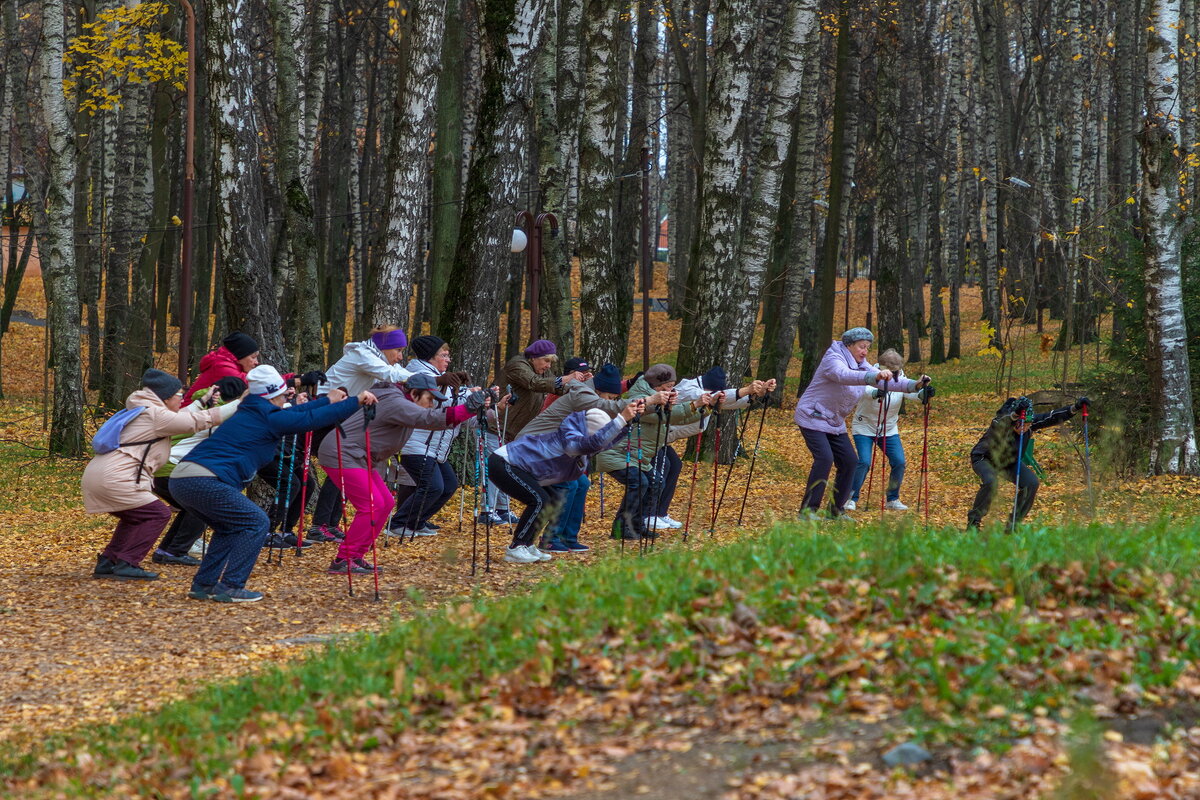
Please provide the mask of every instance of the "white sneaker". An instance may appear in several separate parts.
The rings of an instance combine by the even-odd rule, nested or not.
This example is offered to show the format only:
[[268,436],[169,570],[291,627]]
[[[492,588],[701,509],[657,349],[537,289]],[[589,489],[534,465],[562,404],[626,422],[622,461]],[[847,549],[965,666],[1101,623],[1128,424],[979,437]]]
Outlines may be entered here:
[[845,503],[844,510],[849,511],[853,511],[857,508],[855,500],[850,500]]
[[204,539],[198,539],[191,547],[187,554],[195,558],[203,558],[206,550],[206,545]]
[[423,526],[422,528],[415,531],[415,536],[422,537],[429,537],[438,535],[438,531],[433,529],[426,526]]
[[674,519],[668,515],[659,518],[660,527],[664,526],[668,528],[676,529],[684,527],[684,523]]
[[504,561],[512,563],[524,564],[535,563],[541,560],[540,558],[527,552],[527,548],[523,546],[506,547],[505,554],[503,558]]
[[407,527],[396,527],[398,528],[384,527],[384,534],[390,537],[411,538],[416,535],[413,530]]
[[527,545],[525,548],[526,552],[530,555],[537,561],[549,561],[554,557],[549,553],[538,548],[534,545]]
[[908,510],[908,507],[899,500],[886,501],[885,507],[887,510],[902,511]]

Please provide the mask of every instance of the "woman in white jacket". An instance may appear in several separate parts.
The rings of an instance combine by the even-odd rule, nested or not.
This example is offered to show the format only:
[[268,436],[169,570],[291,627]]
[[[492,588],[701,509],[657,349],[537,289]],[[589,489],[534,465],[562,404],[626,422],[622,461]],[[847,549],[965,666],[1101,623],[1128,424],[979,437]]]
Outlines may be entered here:
[[[845,506],[846,510],[854,510],[871,464],[872,447],[878,445],[888,459],[890,468],[884,508],[903,512],[909,508],[900,500],[900,488],[906,469],[906,459],[898,428],[898,418],[903,399],[920,402],[921,392],[888,391],[886,415],[880,425],[880,413],[884,398],[878,390],[866,390],[854,410],[851,429],[858,456],[852,487],[851,499]],[[891,370],[897,382],[907,380],[902,370],[904,360],[895,349],[888,349],[881,354],[875,368]]]

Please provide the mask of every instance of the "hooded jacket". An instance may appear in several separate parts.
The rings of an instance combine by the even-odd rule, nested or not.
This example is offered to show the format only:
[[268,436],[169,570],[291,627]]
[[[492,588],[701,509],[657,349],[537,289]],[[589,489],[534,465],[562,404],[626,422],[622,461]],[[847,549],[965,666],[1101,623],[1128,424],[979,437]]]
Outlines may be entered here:
[[332,388],[345,388],[349,395],[354,396],[380,382],[393,384],[404,382],[412,373],[400,364],[390,365],[379,348],[369,339],[365,341],[348,343],[344,347],[343,356],[326,371],[327,383],[320,385],[317,390],[319,396],[327,394]]
[[351,396],[335,404],[323,397],[292,407],[280,408],[258,395],[246,395],[231,418],[210,437],[196,446],[180,463],[195,463],[209,470],[221,481],[239,489],[251,481],[258,471],[275,458],[280,440],[284,435],[310,431],[339,423],[359,409],[358,397]]
[[[377,400],[375,416],[369,427],[372,463],[375,469],[383,469],[391,458],[401,451],[416,427],[431,430],[442,430],[457,426],[471,416],[464,406],[424,408],[408,399],[402,390],[394,385],[379,385],[371,389]],[[336,430],[324,438],[318,452],[319,463],[328,470],[339,468],[338,439],[341,445],[341,467],[345,469],[366,469],[366,443],[364,433],[365,415],[358,414],[352,416],[341,425],[341,434]]]
[[624,418],[618,415],[593,434],[588,434],[585,411],[569,413],[556,431],[521,437],[497,449],[495,453],[509,463],[528,472],[544,487],[576,480],[587,471],[587,456],[605,450],[621,437],[626,424]]
[[200,363],[200,373],[185,393],[183,401],[185,406],[191,403],[196,392],[210,387],[223,377],[237,377],[245,380],[246,374],[241,368],[232,352],[222,346],[202,356]]
[[128,423],[121,432],[121,442],[127,443],[153,441],[151,445],[122,446],[92,459],[84,470],[81,487],[85,509],[88,513],[110,513],[139,507],[157,500],[152,491],[154,473],[169,459],[172,436],[193,433],[211,428],[233,415],[233,411],[222,408],[205,409],[196,404],[174,413],[152,390],[143,388],[133,393],[127,398],[125,406],[128,410],[140,406],[146,409]]
[[[1018,458],[1018,435],[1015,430],[1014,423],[1008,413],[996,416],[970,453],[970,460],[972,464],[987,458],[998,470],[1013,470]],[[1056,425],[1071,419],[1075,413],[1072,406],[1066,406],[1052,411],[1035,414],[1028,418],[1030,429],[1022,438],[1022,446],[1031,441],[1033,433],[1038,430]]]
[[[812,379],[797,403],[794,413],[794,421],[799,427],[835,435],[846,433],[845,419],[854,409],[867,386],[875,384],[879,371],[865,362],[859,364],[846,345],[839,340],[833,342],[824,355]],[[917,381],[905,380],[898,385],[905,393],[916,390]]]

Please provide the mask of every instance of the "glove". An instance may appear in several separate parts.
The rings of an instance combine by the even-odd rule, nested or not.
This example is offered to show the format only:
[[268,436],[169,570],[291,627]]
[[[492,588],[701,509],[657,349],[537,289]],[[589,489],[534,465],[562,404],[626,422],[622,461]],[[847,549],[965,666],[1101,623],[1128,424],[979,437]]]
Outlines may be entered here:
[[1077,411],[1081,410],[1084,406],[1090,406],[1090,401],[1088,397],[1084,396],[1077,399],[1073,406],[1073,410]]
[[299,381],[301,386],[316,386],[327,382],[327,377],[324,372],[317,370],[312,370],[300,376]]
[[453,374],[457,376],[462,385],[466,386],[471,384],[471,376],[468,372],[464,371],[458,371],[453,373]]
[[878,400],[882,398],[884,394],[884,390],[877,388],[872,388],[868,390],[869,396],[873,399]]
[[373,404],[362,406],[362,410],[365,422],[368,426],[373,421],[376,415],[376,404]]
[[444,388],[458,388],[462,386],[463,382],[459,376],[461,373],[448,372],[436,377],[436,386]]
[[482,390],[478,390],[471,393],[466,399],[465,405],[468,411],[473,415],[479,413],[484,407],[485,402],[488,398],[488,393]]
[[927,404],[932,397],[935,396],[935,390],[932,385],[928,385],[917,391],[918,397],[922,403]]

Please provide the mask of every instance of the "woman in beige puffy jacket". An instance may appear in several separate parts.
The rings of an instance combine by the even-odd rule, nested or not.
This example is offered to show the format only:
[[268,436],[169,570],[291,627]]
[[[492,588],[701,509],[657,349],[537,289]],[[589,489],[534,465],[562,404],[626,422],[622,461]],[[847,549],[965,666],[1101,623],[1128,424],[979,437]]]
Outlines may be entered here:
[[93,576],[97,578],[127,580],[156,580],[157,575],[138,566],[161,534],[171,516],[171,509],[153,494],[153,475],[169,458],[171,436],[194,433],[217,425],[233,413],[237,406],[208,408],[197,402],[180,411],[183,395],[181,382],[172,375],[156,369],[149,369],[142,375],[142,388],[127,397],[126,409],[145,408],[120,431],[118,447],[95,456],[85,469],[82,480],[82,492],[85,509],[88,513],[107,513],[117,517],[118,523],[108,544],[99,555]]

